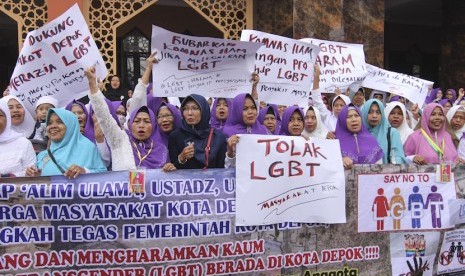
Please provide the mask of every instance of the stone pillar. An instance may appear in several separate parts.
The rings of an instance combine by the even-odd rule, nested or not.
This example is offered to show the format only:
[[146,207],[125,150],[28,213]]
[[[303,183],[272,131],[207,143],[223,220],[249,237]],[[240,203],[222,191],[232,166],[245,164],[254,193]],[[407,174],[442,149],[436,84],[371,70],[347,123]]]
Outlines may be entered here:
[[384,68],[384,0],[374,1],[346,0],[327,0],[323,1],[307,0],[294,0],[294,38],[298,39],[308,37],[327,40],[364,44],[366,62]]
[[439,84],[435,84],[444,88],[442,89],[452,88],[456,90],[461,87],[465,87],[465,50],[465,1],[459,0],[449,0],[447,1],[443,1],[443,22],[441,44],[440,71],[439,72]]

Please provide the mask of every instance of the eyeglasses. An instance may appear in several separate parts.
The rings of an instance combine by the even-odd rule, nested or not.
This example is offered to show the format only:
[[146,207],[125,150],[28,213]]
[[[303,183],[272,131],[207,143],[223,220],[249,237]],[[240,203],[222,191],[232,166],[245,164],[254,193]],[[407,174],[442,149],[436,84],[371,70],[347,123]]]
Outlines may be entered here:
[[185,106],[187,107],[183,107],[182,110],[183,112],[188,111],[186,112],[190,111],[195,112],[200,110],[200,108],[196,106]]
[[173,118],[173,115],[159,115],[157,116],[157,120],[158,120],[162,121],[166,119],[169,120]]

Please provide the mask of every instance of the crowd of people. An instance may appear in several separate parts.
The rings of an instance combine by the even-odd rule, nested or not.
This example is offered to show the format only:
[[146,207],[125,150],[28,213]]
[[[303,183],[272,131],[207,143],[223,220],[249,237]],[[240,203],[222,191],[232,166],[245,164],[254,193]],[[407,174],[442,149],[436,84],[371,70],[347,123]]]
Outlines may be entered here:
[[121,93],[119,79],[112,77],[109,88],[105,89],[102,82],[96,78],[95,69],[91,67],[84,71],[89,84],[89,105],[75,99],[65,107],[57,107],[57,100],[49,96],[42,97],[35,105],[36,111],[34,116],[29,113],[20,99],[12,95],[5,95],[0,101],[0,172],[2,177],[63,175],[72,179],[85,173],[126,170],[133,170],[137,168],[160,169],[166,172],[181,169],[229,168],[236,165],[236,146],[240,141],[240,134],[301,136],[305,139],[339,139],[344,169],[350,169],[356,164],[397,164],[414,163],[419,165],[443,163],[464,163],[465,155],[465,93],[463,87],[456,91],[452,89],[431,88],[423,107],[410,103],[404,98],[381,91],[373,90],[369,95],[363,87],[350,86],[346,92],[336,91],[332,98],[322,94],[319,85],[320,69],[315,65],[311,104],[305,107],[276,105],[259,102],[257,89],[259,75],[251,74],[252,90],[231,98],[209,99],[201,95],[192,94],[184,98],[179,106],[173,105],[165,98],[153,97],[153,87],[150,81],[153,66],[157,66],[157,61],[153,54],[146,59],[147,67],[129,100],[121,101],[118,97]]

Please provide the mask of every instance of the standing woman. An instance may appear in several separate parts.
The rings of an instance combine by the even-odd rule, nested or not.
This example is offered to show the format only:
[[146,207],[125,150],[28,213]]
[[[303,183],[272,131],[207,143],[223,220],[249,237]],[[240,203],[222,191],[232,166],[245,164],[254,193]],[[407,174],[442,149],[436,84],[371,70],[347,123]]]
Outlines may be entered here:
[[88,115],[88,111],[86,107],[82,102],[75,100],[74,100],[66,106],[65,109],[72,112],[73,113],[78,117],[78,122],[80,127],[80,131],[83,135],[85,131],[85,127],[87,120]]
[[400,164],[407,163],[403,149],[403,145],[399,134],[396,128],[391,127],[384,113],[384,105],[379,99],[369,99],[364,105],[362,109],[362,116],[363,124],[376,139],[383,151],[383,164]]
[[314,138],[329,139],[334,139],[335,137],[334,133],[328,131],[321,118],[321,116],[318,110],[312,106],[308,106],[310,107],[305,108],[304,113],[305,114],[304,121],[304,129],[301,136],[308,140],[312,137]]
[[210,109],[207,100],[202,95],[192,94],[185,98],[181,105],[182,116],[183,118],[180,128],[173,131],[169,136],[168,146],[170,159],[176,168],[181,169],[224,168],[225,162],[225,156],[227,148],[226,138],[220,130],[210,127],[209,123],[210,117]]
[[383,152],[375,137],[373,137],[363,125],[360,111],[352,104],[345,106],[339,114],[336,129],[336,138],[339,139],[344,167],[346,169],[351,169],[354,164],[374,164],[382,161],[383,156]]
[[12,95],[9,95],[2,98],[8,105],[10,110],[11,118],[11,127],[15,132],[20,133],[23,137],[28,138],[34,133],[35,121],[32,115],[28,111],[20,99]]
[[462,137],[465,131],[465,108],[460,105],[454,105],[447,113],[446,118],[449,123],[452,130],[451,132],[453,133],[452,139],[455,140],[455,139],[460,140]]
[[11,129],[11,118],[8,106],[6,102],[1,99],[0,100],[0,171],[1,177],[10,176],[14,176],[19,177],[24,176],[27,168],[34,165],[36,161],[35,153],[31,142],[20,134]]
[[449,162],[462,162],[459,158],[451,137],[446,130],[445,117],[443,107],[436,103],[430,103],[424,108],[422,117],[421,118],[421,128],[412,133],[404,144],[404,149],[406,156],[415,163],[420,165],[431,164],[437,164],[444,161]]
[[271,105],[266,106],[259,111],[258,119],[259,123],[265,126],[271,134],[276,135],[280,133],[281,124],[281,120],[278,109],[277,105],[273,104],[269,104]]
[[78,119],[73,113],[64,109],[57,108],[53,108],[48,111],[46,119],[47,130],[47,134],[51,142],[48,150],[41,151],[37,157],[37,168],[33,167],[28,168],[26,172],[27,176],[35,176],[39,175],[46,176],[62,174],[70,178],[76,178],[78,175],[86,173],[103,172],[107,170],[101,159],[98,151],[95,145],[80,133]]
[[231,104],[231,100],[227,98],[216,98],[213,103],[212,105],[212,109],[210,121],[211,126],[217,129],[221,130],[224,126],[229,116]]
[[400,135],[401,140],[402,144],[406,141],[408,137],[414,131],[410,127],[407,120],[407,112],[404,104],[398,101],[394,101],[389,103],[388,103],[384,111],[385,115],[388,119],[389,123],[392,127],[396,128]]
[[303,112],[299,106],[290,106],[283,112],[282,123],[280,133],[280,135],[293,136],[301,136],[302,132],[304,128],[304,116]]

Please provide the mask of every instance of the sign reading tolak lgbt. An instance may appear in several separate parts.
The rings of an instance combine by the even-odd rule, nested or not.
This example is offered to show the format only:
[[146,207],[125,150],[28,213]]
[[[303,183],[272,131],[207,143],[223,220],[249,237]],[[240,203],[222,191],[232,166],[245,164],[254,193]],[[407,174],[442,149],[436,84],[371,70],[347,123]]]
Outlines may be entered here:
[[153,80],[154,86],[153,95],[162,97],[173,96],[186,96],[193,93],[211,97],[233,97],[241,93],[250,93],[252,88],[251,75],[253,73],[255,52],[260,48],[262,44],[207,37],[195,37],[171,32],[156,26],[152,26],[152,52],[156,52],[156,57],[159,61],[153,68]]
[[34,106],[38,99],[44,96],[52,96],[57,99],[60,107],[64,106],[71,101],[86,96],[89,86],[84,74],[84,69],[95,64],[97,75],[102,80],[108,74],[103,60],[77,4],[75,4],[62,15],[40,28],[27,34],[9,84],[10,93],[21,99],[29,111],[34,114]]
[[425,101],[428,91],[428,87],[433,85],[434,82],[429,81],[404,74],[394,72],[382,69],[372,65],[367,64],[367,68],[369,73],[363,81],[362,86],[378,90],[384,91],[404,97],[414,103],[417,103],[421,107]]
[[301,137],[258,135],[241,135],[237,148],[236,178],[237,182],[236,197],[236,225],[246,226],[251,225],[261,225],[285,222],[318,223],[345,223],[345,180],[339,141],[313,138],[308,141]]
[[366,66],[363,44],[354,44],[332,41],[322,40],[311,38],[305,38],[300,40],[302,41],[319,46],[320,50],[316,61],[320,68],[321,73],[320,78],[320,90],[327,92],[334,92],[337,87],[343,91],[345,91],[352,83],[361,82],[368,73]]
[[288,105],[307,103],[312,87],[314,64],[319,51],[318,47],[309,43],[284,37],[253,30],[243,30],[241,36],[241,40],[261,43],[263,46],[257,53],[255,59],[255,72],[259,74],[260,78],[260,82],[258,86],[259,99],[269,103]]

